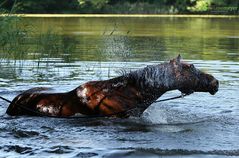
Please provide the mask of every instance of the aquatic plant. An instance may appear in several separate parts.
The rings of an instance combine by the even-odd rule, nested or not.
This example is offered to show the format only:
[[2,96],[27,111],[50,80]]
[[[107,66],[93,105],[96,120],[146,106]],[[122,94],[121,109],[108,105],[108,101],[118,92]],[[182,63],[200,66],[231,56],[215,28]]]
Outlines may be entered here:
[[29,59],[37,60],[39,65],[41,61],[48,62],[44,59],[55,58],[63,58],[70,61],[69,56],[76,46],[76,42],[72,41],[70,38],[59,35],[59,33],[50,28],[45,32],[39,32],[39,28],[35,28],[28,23],[24,22],[23,18],[18,16],[14,16],[10,14],[6,14],[0,17],[0,60],[6,60],[15,62],[19,62],[24,60]]
[[19,22],[21,21],[21,18],[16,16],[13,16],[9,14],[10,15],[6,15],[0,18],[0,58],[3,58],[8,59],[10,58],[14,59],[18,59],[23,58],[23,56],[27,54],[24,53],[27,52],[28,48],[26,46],[27,39],[29,35],[29,30],[27,30],[28,26],[24,25],[21,26]]

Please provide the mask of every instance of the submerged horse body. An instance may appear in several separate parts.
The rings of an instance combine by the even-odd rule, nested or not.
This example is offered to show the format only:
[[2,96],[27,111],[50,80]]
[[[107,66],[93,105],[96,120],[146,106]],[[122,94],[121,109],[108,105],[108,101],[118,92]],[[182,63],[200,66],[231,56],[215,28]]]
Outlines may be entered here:
[[180,54],[177,58],[161,64],[153,65],[134,71],[130,72],[118,77],[112,79],[100,81],[91,81],[79,86],[71,91],[64,93],[51,93],[48,88],[34,88],[26,91],[18,95],[9,106],[7,110],[7,114],[12,115],[37,115],[41,114],[47,116],[54,116],[61,117],[72,116],[76,114],[109,116],[124,117],[133,115],[134,116],[139,116],[155,101],[166,92],[172,90],[178,90],[185,94],[189,94],[195,92],[208,92],[213,95],[218,91],[219,83],[212,75],[204,73],[197,69],[191,64],[181,62]]

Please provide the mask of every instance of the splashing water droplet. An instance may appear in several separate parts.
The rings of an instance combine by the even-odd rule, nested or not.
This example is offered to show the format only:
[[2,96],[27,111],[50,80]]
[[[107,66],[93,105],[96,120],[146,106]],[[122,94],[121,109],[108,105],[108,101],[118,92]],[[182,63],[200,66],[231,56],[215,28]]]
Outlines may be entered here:
[[143,118],[152,123],[161,124],[168,124],[167,118],[166,111],[162,109],[154,107],[151,107],[145,111],[142,116]]

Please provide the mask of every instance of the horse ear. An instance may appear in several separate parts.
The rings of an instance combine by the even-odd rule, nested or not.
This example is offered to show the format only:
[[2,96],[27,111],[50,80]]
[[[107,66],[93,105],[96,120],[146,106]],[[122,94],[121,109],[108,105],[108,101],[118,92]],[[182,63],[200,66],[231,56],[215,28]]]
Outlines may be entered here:
[[169,63],[178,64],[176,65],[180,64],[181,59],[181,55],[179,54],[177,57],[169,61],[171,62]]
[[181,59],[181,55],[179,54],[176,59],[176,62],[179,63],[180,63]]

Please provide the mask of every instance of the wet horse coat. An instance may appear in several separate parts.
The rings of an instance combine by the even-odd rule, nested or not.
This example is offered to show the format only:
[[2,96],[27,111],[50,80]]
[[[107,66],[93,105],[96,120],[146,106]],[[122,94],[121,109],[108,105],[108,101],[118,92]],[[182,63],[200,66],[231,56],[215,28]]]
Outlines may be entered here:
[[[101,81],[94,81],[88,82],[78,87],[71,91],[64,93],[50,93],[48,88],[34,88],[26,91],[16,97],[9,106],[7,110],[7,114],[12,115],[36,115],[39,113],[47,115],[62,117],[68,116],[72,116],[76,114],[109,116],[113,115],[119,117],[132,115],[135,116],[140,116],[143,112],[146,109],[163,94],[168,91],[177,89],[184,93],[201,92],[209,92],[214,95],[217,92],[219,84],[217,80],[211,75],[204,73],[197,69],[192,64],[182,63],[180,60],[180,55],[177,58],[172,60],[168,63],[164,63],[156,65],[152,65],[135,71],[130,72],[118,77],[112,79]],[[35,110],[38,113],[34,113]],[[27,108],[22,108],[23,106]]]

